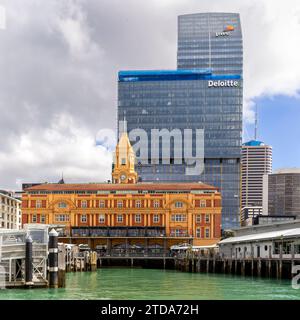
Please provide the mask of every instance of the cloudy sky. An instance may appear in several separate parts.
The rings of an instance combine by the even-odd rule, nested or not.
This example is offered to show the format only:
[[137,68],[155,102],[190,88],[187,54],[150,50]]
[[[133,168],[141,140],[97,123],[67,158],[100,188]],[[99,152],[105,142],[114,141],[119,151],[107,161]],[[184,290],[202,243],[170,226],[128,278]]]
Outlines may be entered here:
[[259,138],[272,145],[274,149],[274,168],[300,166],[300,90],[300,0],[235,0],[149,0],[0,0],[0,8],[5,9],[5,21],[0,21],[0,188],[18,189],[21,182],[49,181],[56,182],[64,171],[66,181],[102,181],[110,178],[111,162],[111,150],[95,143],[116,127],[117,71],[127,69],[176,69],[177,16],[181,14],[212,11],[240,12],[244,39],[244,86],[245,90],[244,117],[244,139],[253,138],[253,106],[256,102],[259,107]]

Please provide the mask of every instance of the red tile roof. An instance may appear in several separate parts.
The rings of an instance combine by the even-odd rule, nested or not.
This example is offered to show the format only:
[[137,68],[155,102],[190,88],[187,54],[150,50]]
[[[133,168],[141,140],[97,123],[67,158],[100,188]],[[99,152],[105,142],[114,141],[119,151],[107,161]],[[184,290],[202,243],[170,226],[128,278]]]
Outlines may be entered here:
[[200,183],[148,183],[126,184],[120,184],[98,183],[90,183],[86,184],[82,183],[74,184],[56,184],[48,183],[35,186],[25,189],[26,192],[35,191],[111,191],[115,190],[118,191],[125,190],[166,191],[180,191],[203,190],[214,190],[218,191],[218,188],[210,185],[198,182]]

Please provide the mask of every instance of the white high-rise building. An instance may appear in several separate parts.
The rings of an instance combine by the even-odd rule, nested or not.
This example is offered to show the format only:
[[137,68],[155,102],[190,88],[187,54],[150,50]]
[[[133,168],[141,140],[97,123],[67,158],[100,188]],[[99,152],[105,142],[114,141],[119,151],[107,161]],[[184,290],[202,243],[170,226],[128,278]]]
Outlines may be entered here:
[[267,212],[263,212],[263,175],[272,173],[272,147],[264,144],[262,141],[252,140],[242,145],[242,154],[241,163],[242,167],[241,190],[241,223],[244,224],[247,219],[252,218],[260,214],[267,214]]
[[0,190],[0,230],[1,228],[8,229],[20,229],[21,225],[21,200],[15,198],[11,192]]

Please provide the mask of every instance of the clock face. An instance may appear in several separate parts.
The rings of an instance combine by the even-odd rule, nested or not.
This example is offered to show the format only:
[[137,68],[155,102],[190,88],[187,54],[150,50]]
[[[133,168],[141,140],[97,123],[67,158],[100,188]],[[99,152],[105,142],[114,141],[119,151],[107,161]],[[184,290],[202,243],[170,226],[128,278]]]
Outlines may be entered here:
[[126,175],[124,174],[123,173],[120,177],[121,181],[124,181],[126,179]]

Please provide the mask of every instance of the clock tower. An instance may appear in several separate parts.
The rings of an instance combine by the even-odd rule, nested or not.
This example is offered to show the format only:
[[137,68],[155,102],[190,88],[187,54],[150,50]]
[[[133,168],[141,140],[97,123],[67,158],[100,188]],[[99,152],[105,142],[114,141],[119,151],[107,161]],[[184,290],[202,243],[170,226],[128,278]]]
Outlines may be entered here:
[[127,132],[123,132],[120,138],[115,150],[113,162],[112,179],[112,183],[137,183],[138,177],[134,167],[135,165],[135,154],[133,149],[130,143]]

